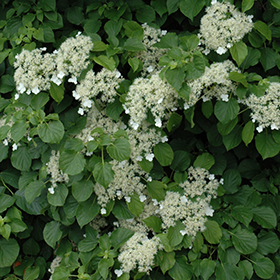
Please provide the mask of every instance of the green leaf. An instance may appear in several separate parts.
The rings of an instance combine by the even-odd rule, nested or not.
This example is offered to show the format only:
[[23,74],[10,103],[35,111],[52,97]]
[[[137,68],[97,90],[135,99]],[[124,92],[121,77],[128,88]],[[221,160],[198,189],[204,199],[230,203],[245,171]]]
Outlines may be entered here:
[[240,228],[234,233],[232,233],[232,241],[234,246],[236,250],[242,254],[250,254],[256,251],[257,247],[257,238],[254,233],[251,232],[246,229],[240,229]]
[[244,261],[240,261],[238,264],[239,267],[242,268],[243,271],[245,275],[248,279],[252,279],[251,278],[253,274],[253,267],[251,263],[252,262],[250,262],[247,260],[242,260]]
[[240,174],[237,169],[228,169],[224,174],[223,173],[224,183],[223,187],[226,191],[227,194],[231,194],[236,193],[239,189],[240,184],[241,186],[242,179]]
[[38,110],[42,109],[43,106],[49,101],[49,97],[48,93],[44,92],[40,92],[40,94],[34,95],[32,98],[30,103],[32,107],[36,110]]
[[168,272],[172,279],[177,280],[179,279],[190,280],[192,279],[193,271],[193,269],[191,265],[189,264],[187,264],[187,260],[186,256],[182,255],[176,258],[176,260],[175,264]]
[[144,208],[144,203],[140,201],[139,196],[138,194],[134,193],[134,194],[130,196],[131,200],[132,201],[128,202],[127,203],[128,208],[133,215],[138,216],[143,212]]
[[130,230],[131,229],[121,228],[117,228],[117,229],[113,231],[110,237],[110,240],[113,247],[116,250],[125,243],[128,239],[134,235],[134,231]]
[[81,7],[76,6],[72,6],[66,10],[66,14],[67,20],[71,23],[75,25],[81,25],[84,20],[85,20],[83,11]]
[[4,50],[0,52],[0,64],[8,57],[11,51],[11,49],[4,49]]
[[169,240],[170,245],[173,247],[174,247],[181,243],[184,237],[180,232],[180,231],[185,229],[185,227],[182,223],[181,221],[177,221],[175,226],[173,227],[169,227],[168,229],[167,236]]
[[277,223],[277,218],[275,212],[269,207],[263,206],[258,207],[252,208],[252,211],[254,215],[253,220],[263,227],[264,228],[271,229],[276,227]]
[[123,138],[118,138],[106,148],[107,151],[111,158],[117,160],[117,161],[121,161],[128,160],[130,157],[131,150],[129,141],[127,139]]
[[161,228],[162,222],[160,218],[154,216],[150,216],[150,217],[143,219],[143,221],[148,227],[152,228],[154,232],[158,233],[161,232]]
[[166,35],[161,38],[160,42],[155,44],[156,47],[161,48],[170,48],[177,47],[179,42],[178,35],[177,37],[176,33],[168,32]]
[[242,128],[240,125],[236,125],[232,131],[229,134],[222,136],[223,142],[227,150],[228,151],[236,147],[241,143],[242,139]]
[[58,144],[62,139],[64,135],[64,127],[62,123],[58,120],[55,120],[40,124],[38,126],[38,132],[39,136],[43,142],[48,143],[56,143]]
[[206,230],[202,232],[203,235],[207,241],[211,244],[218,244],[222,236],[222,232],[220,228],[220,227],[216,221],[207,220],[204,225],[205,225],[206,229]]
[[93,184],[91,180],[86,181],[82,180],[84,181],[77,181],[72,184],[72,194],[75,199],[79,202],[82,202],[87,200],[91,195],[92,194],[94,185]]
[[276,156],[279,153],[280,149],[280,145],[275,142],[271,134],[264,133],[260,133],[256,135],[255,140],[255,144],[258,151],[261,155],[263,159],[263,160],[267,158]]
[[149,23],[155,20],[155,12],[153,8],[149,5],[142,5],[137,9],[136,13],[136,17],[137,21],[141,22],[142,23]]
[[11,239],[7,240],[0,237],[0,268],[7,267],[11,267],[13,263],[14,263],[18,256],[20,248],[16,240],[15,239]]
[[48,202],[52,205],[55,206],[63,206],[67,197],[68,193],[69,192],[67,187],[63,184],[58,184],[56,188],[55,189],[54,194],[52,194],[48,192],[47,197]]
[[280,1],[278,0],[270,0],[270,2],[275,8],[280,9]]
[[158,201],[164,200],[165,198],[164,184],[163,183],[159,181],[155,181],[153,180],[152,182],[148,182],[147,185],[147,190],[149,194],[152,199],[156,199]]
[[11,207],[14,203],[15,202],[15,198],[9,195],[5,194],[0,194],[0,213],[1,213],[7,210],[7,208]]
[[270,231],[263,234],[262,234],[260,238],[258,238],[258,244],[257,251],[262,254],[264,255],[273,254],[277,252],[280,246],[280,242],[278,237],[276,234],[276,233]]
[[236,82],[241,83],[244,87],[248,87],[247,81],[245,76],[241,73],[235,72],[230,72],[228,78],[229,79]]
[[206,3],[205,0],[194,0],[196,1],[188,0],[182,0],[184,1],[180,1],[179,8],[180,6],[180,11],[187,17],[192,21],[193,21],[193,18],[201,11],[205,4]]
[[85,225],[92,221],[99,212],[100,208],[99,204],[97,202],[97,197],[94,195],[87,200],[87,201],[79,203],[79,204],[76,215],[78,224],[81,228]]
[[175,252],[169,252],[161,251],[163,252],[159,255],[162,257],[160,263],[160,267],[163,274],[164,274],[174,266],[176,262],[175,257]]
[[211,154],[207,153],[203,153],[203,154],[198,156],[194,162],[193,165],[195,167],[200,167],[208,170],[215,164],[215,160],[213,156]]
[[140,40],[144,39],[143,38],[143,33],[144,35],[143,29],[140,24],[134,21],[126,21],[123,26],[125,30],[125,35],[130,38],[138,38]]
[[46,12],[55,11],[56,7],[56,1],[54,0],[40,0],[38,3],[38,8],[40,8],[44,11]]
[[258,259],[253,262],[253,266],[256,274],[262,279],[271,279],[271,278],[273,275],[275,270],[275,266],[274,264],[269,258],[265,257],[264,258]]
[[179,6],[180,0],[167,0],[166,2],[167,8],[169,15],[177,11]]
[[238,117],[236,117],[236,118],[232,120],[227,123],[223,123],[219,122],[217,125],[218,130],[219,132],[222,136],[227,135],[232,131],[238,122]]
[[71,150],[64,150],[61,154],[59,160],[59,166],[63,172],[64,173],[71,175],[76,175],[83,171],[86,162],[84,156],[78,152]]
[[201,275],[203,280],[208,280],[210,276],[214,273],[216,265],[215,261],[211,260],[204,258],[206,259],[202,259],[202,261],[200,263]]
[[246,146],[248,146],[248,144],[252,141],[254,137],[255,125],[252,121],[248,121],[245,125],[243,129],[242,130],[242,139]]
[[248,51],[247,47],[245,43],[241,41],[240,41],[236,43],[230,48],[230,52],[232,57],[236,62],[239,67],[243,61],[246,57],[248,53]]
[[216,103],[214,109],[214,113],[218,120],[223,123],[227,123],[235,118],[236,118],[240,108],[238,103],[236,99],[232,98],[227,102],[221,101],[221,100]]
[[48,245],[54,249],[56,244],[56,242],[58,242],[62,236],[62,232],[60,229],[60,223],[56,221],[51,221],[45,225],[43,232],[44,239]]
[[201,106],[202,106],[201,108],[203,115],[207,118],[208,118],[212,115],[213,111],[213,104],[211,100],[205,102],[203,102]]
[[39,273],[40,275],[40,270],[39,266],[35,266],[31,267],[30,266],[26,268],[24,274],[24,279],[33,280],[38,279]]
[[174,112],[173,112],[170,116],[168,120],[167,127],[168,131],[171,132],[173,130],[177,129],[180,125],[182,120],[182,116]]
[[115,205],[112,211],[112,212],[117,219],[122,219],[127,220],[125,219],[130,219],[134,218],[134,216],[129,210],[127,206],[123,201],[117,200],[115,201]]
[[3,93],[7,93],[12,91],[15,87],[15,83],[13,77],[10,75],[3,75],[2,77],[1,75],[0,82],[0,92]]
[[243,62],[242,61],[241,68],[243,69],[247,69],[251,66],[254,66],[259,63],[261,55],[261,52],[259,50],[249,47],[248,48],[248,54]]
[[62,84],[58,86],[58,85],[52,82],[51,81],[50,93],[51,97],[58,103],[59,103],[63,100],[64,96],[64,91],[65,91],[63,82]]
[[102,163],[103,162],[98,162],[94,167],[93,174],[94,178],[96,181],[97,182],[104,187],[107,188],[110,183],[114,178],[114,171],[112,170],[112,166],[110,163],[106,162]]
[[4,225],[0,227],[0,233],[6,240],[10,240],[9,239],[11,232],[11,228],[9,224],[4,224]]
[[[91,19],[85,19],[83,28],[84,30],[87,34],[88,35],[94,34],[98,32],[101,26],[102,25],[100,20],[97,19],[99,18],[89,18]],[[96,51],[101,51],[106,50],[107,46],[103,42],[99,41],[95,41],[94,44],[93,49],[91,50]]]
[[32,161],[30,155],[29,149],[25,146],[20,146],[22,147],[18,147],[17,150],[16,150],[12,152],[11,161],[12,166],[17,169],[21,171],[29,171]]
[[153,149],[156,160],[157,159],[161,166],[167,166],[171,164],[174,158],[174,154],[172,149],[170,145],[166,143],[158,143]]
[[110,20],[105,23],[104,28],[105,32],[107,33],[109,37],[116,37],[119,33],[122,27],[122,21],[118,21]]
[[165,73],[165,77],[168,83],[178,91],[180,89],[184,79],[184,72],[182,68],[178,68],[170,69],[171,68],[167,69]]
[[270,41],[271,39],[271,31],[268,25],[261,21],[258,21],[254,22],[254,28],[262,34],[266,39]]
[[53,272],[52,277],[53,279],[62,280],[68,280],[69,278],[71,273],[70,273],[69,269],[68,269],[64,266],[59,266],[54,269],[54,274]]
[[87,252],[91,251],[95,248],[98,243],[97,234],[99,233],[91,227],[89,226],[87,226],[86,229],[86,235],[85,239],[82,239],[78,244],[78,250],[81,252]]
[[279,54],[274,51],[273,49],[269,48],[262,48],[261,51],[261,56],[260,61],[265,71],[269,71],[267,70],[271,69],[276,66],[278,57],[279,57]]
[[35,198],[39,196],[41,193],[41,192],[45,187],[44,183],[41,181],[33,181],[25,187],[25,196],[26,200],[29,204],[33,202]]
[[242,3],[242,12],[244,13],[248,10],[249,10],[253,7],[254,3],[254,0],[243,0]]
[[137,38],[128,38],[126,42],[124,44],[124,49],[126,49],[128,51],[134,51],[132,52],[142,51],[146,50],[145,47],[141,41]]
[[174,158],[170,167],[173,171],[184,171],[189,167],[191,160],[189,155],[186,151],[182,150],[179,150],[174,152]]
[[133,58],[129,58],[128,61],[129,64],[132,68],[133,72],[137,72],[136,71],[141,69],[138,68],[140,68],[142,64],[140,59],[139,59],[135,57]]
[[234,207],[233,207],[231,211],[232,216],[237,220],[242,223],[247,227],[248,227],[250,223],[253,218],[253,213],[248,207],[244,207],[244,206],[239,205]]
[[116,68],[116,64],[115,61],[112,57],[108,58],[108,57],[104,55],[99,55],[101,56],[95,57],[92,59],[98,64],[106,68],[111,71],[112,71]]
[[215,272],[216,280],[231,280],[244,279],[244,274],[242,269],[238,267],[237,267],[233,264],[226,263],[222,263],[216,268]]
[[192,60],[187,64],[186,68],[187,72],[186,73],[186,77],[185,77],[187,80],[191,80],[196,79],[202,76],[205,70],[205,60],[203,56],[200,52],[195,52],[193,55]]

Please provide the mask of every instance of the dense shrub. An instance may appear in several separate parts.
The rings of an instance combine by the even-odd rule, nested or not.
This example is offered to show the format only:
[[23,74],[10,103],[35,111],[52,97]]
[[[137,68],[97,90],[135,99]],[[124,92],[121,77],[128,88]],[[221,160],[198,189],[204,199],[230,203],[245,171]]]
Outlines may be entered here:
[[280,279],[279,231],[280,199],[278,192],[280,182],[279,159],[280,143],[280,79],[278,75],[280,67],[280,2],[276,0],[262,1],[247,0],[231,2],[176,0],[111,0],[58,1],[52,0],[2,0],[0,14],[0,223],[0,279],[51,279],[55,280],[80,279],[176,279]]

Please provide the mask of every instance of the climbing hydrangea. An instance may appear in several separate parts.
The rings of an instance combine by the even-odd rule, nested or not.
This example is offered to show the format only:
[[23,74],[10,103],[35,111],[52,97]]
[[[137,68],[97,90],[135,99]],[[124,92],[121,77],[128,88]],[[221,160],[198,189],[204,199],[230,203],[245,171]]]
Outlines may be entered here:
[[269,127],[273,130],[276,129],[277,131],[280,127],[280,83],[274,82],[271,83],[263,96],[256,96],[255,94],[251,94],[246,100],[245,98],[245,103],[251,110],[251,117],[253,122],[258,122],[258,127],[256,128],[259,133],[263,131],[264,128]]
[[223,2],[221,3],[214,0],[211,5],[206,9],[206,13],[201,19],[200,32],[198,35],[200,41],[205,47],[204,53],[207,54],[212,50],[216,51],[219,55],[226,53],[233,45],[235,43],[241,40],[246,34],[252,30],[253,26],[252,20],[253,16],[248,16],[244,13],[237,10],[234,5],[233,5],[228,2]]

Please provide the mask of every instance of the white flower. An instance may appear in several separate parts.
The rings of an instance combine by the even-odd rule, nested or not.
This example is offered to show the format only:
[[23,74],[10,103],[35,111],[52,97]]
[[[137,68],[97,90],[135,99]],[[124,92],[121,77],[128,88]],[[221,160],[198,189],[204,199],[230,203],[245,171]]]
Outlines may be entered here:
[[4,145],[7,146],[9,144],[7,139],[4,139],[3,142]]
[[58,85],[59,86],[62,82],[61,78],[60,80],[56,75],[53,75],[51,79],[51,81]]
[[131,201],[131,197],[127,196],[123,197],[125,198],[126,202],[130,203]]
[[122,105],[125,110],[125,113],[128,114],[130,113],[130,111],[126,106],[124,103],[123,105]]
[[160,118],[156,118],[155,121],[155,126],[160,127],[162,126],[162,123]]
[[17,89],[20,93],[24,93],[26,90],[25,86],[21,83],[20,83],[17,88]]
[[263,127],[261,126],[259,126],[255,129],[260,133],[263,131]]
[[210,100],[208,97],[204,96],[202,96],[203,103],[204,102],[206,102]]
[[118,221],[114,221],[113,224],[114,226],[119,227],[119,222]]
[[168,137],[167,136],[163,136],[161,140],[162,143],[164,143],[168,141]]
[[49,188],[48,189],[48,190],[50,194],[54,194],[54,192],[55,192],[53,187]]
[[136,123],[131,120],[130,119],[130,124],[133,129],[136,130],[138,129],[139,125],[139,124]]
[[156,199],[152,199],[153,203],[154,206],[158,205],[158,201]]
[[271,124],[271,129],[273,130],[277,129],[276,130],[280,129],[274,124],[275,123]]
[[148,182],[152,182],[152,177],[149,176],[147,179]]
[[210,50],[208,49],[206,49],[202,51],[205,55],[208,55],[210,52]]
[[186,110],[190,108],[190,107],[186,102],[184,105],[184,110]]
[[184,195],[185,196],[181,196],[180,199],[181,202],[184,203],[188,202],[188,200],[186,196]]
[[118,70],[115,75],[116,78],[120,78],[121,76],[121,74]]
[[116,195],[120,197],[122,194],[122,193],[119,189],[116,193]]
[[163,99],[164,98],[160,98],[157,102],[158,104],[162,103]]
[[83,108],[79,108],[78,113],[78,114],[83,115],[84,115],[84,109]]
[[73,97],[77,100],[81,97],[74,89],[72,92]]
[[33,138],[28,135],[27,138],[28,141],[30,142],[32,139]]
[[214,180],[215,179],[215,175],[214,174],[210,174],[209,176],[209,180]]
[[32,91],[34,94],[38,94],[40,91],[38,87],[34,87],[32,90]]
[[231,45],[233,44],[229,43],[225,46],[229,49],[233,46]]
[[17,100],[19,99],[19,94],[15,94],[15,98],[14,96],[15,100]]
[[222,186],[224,183],[224,179],[222,177],[219,182]]
[[136,159],[136,161],[142,161],[143,157],[141,156],[137,156]]
[[123,273],[124,272],[120,269],[115,269],[114,272],[117,276],[118,277],[120,277]]
[[76,84],[77,84],[77,78],[76,77],[72,77],[68,79],[68,83],[69,82]]
[[162,36],[166,35],[167,34],[167,30],[162,30],[161,32]]
[[12,150],[14,151],[17,150],[18,147],[16,143],[15,142],[12,146]]
[[90,141],[94,140],[94,137],[90,136],[88,137],[88,141]]
[[149,161],[151,162],[152,160],[153,162],[154,154],[152,153],[148,154],[147,154],[145,158]]
[[227,49],[222,47],[220,47],[216,50],[216,54],[217,52],[220,56],[221,55],[227,52]]
[[145,195],[141,195],[139,196],[140,202],[144,202],[147,198]]
[[205,210],[205,215],[208,216],[213,216],[214,211],[211,207],[207,206]]
[[212,0],[211,3],[211,5],[213,5],[217,3],[217,0]]
[[222,101],[227,102],[229,101],[229,95],[227,94],[221,94],[221,97]]
[[61,71],[57,74],[57,76],[60,80],[61,79],[66,75]]
[[187,231],[185,230],[180,230],[180,234],[183,236],[187,234]]
[[83,33],[80,31],[79,30],[75,37],[77,37]]
[[155,69],[151,66],[149,66],[148,68],[147,66],[147,71],[150,73]]
[[92,104],[91,100],[87,99],[85,100],[84,100],[82,104],[84,107],[91,108],[92,106]]
[[100,214],[101,213],[103,215],[105,215],[107,211],[106,210],[105,208],[101,208]]

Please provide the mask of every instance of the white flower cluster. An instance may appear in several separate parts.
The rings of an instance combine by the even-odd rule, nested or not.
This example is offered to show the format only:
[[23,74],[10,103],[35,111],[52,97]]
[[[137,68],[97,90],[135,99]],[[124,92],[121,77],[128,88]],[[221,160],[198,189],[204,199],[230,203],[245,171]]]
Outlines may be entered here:
[[46,51],[46,48],[42,48],[29,51],[23,49],[21,53],[16,56],[16,60],[14,64],[15,69],[14,78],[17,91],[21,94],[25,92],[28,94],[32,93],[37,94],[41,91],[49,90],[51,85],[50,81],[60,85],[64,76],[71,75],[70,82],[77,83],[77,78],[80,74],[82,70],[86,69],[89,63],[88,59],[90,50],[94,47],[90,37],[80,35],[75,38],[68,38],[60,47],[60,48],[52,53],[48,53],[42,54],[43,51]]
[[114,71],[110,71],[105,68],[104,67],[101,71],[96,74],[91,70],[88,71],[85,77],[73,92],[73,97],[77,100],[81,100],[81,107],[78,112],[82,115],[90,109],[94,103],[93,99],[99,94],[101,94],[100,98],[101,102],[105,103],[109,103],[114,101],[117,94],[118,94],[116,90],[119,86],[119,84],[123,79],[119,71],[115,69]]
[[237,72],[241,71],[229,60],[225,60],[224,62],[213,63],[210,67],[205,67],[205,71],[203,75],[199,78],[188,82],[188,85],[191,89],[191,93],[188,101],[185,105],[185,109],[196,104],[201,97],[204,102],[209,100],[214,97],[218,100],[222,100],[226,102],[229,100],[229,95],[236,90],[237,86],[235,83],[228,79],[229,73],[234,71]]
[[95,184],[94,189],[95,192],[98,197],[98,202],[102,207],[106,207],[106,203],[110,200],[120,199],[125,198],[129,203],[130,199],[130,196],[136,193],[141,196],[145,186],[141,181],[140,173],[143,176],[145,172],[141,170],[139,166],[128,161],[124,161],[120,162],[114,160],[110,162],[112,165],[112,169],[115,173],[113,181],[109,185],[106,189],[102,186],[97,183]]
[[263,96],[258,97],[254,94],[252,94],[245,100],[245,104],[252,110],[251,117],[253,122],[258,122],[259,126],[256,128],[259,133],[263,131],[264,128],[269,127],[273,130],[276,129],[276,130],[280,129],[280,83],[275,82],[271,83]]
[[141,233],[135,233],[120,249],[120,253],[117,260],[121,263],[121,271],[128,273],[133,270],[137,268],[139,272],[144,272],[149,273],[154,263],[154,257],[159,249],[163,249],[159,239],[155,236],[150,240],[145,234]]
[[167,32],[168,31],[153,28],[153,27],[148,26],[145,22],[145,24],[141,25],[144,31],[144,36],[142,42],[144,45],[146,49],[145,51],[141,51],[136,53],[136,57],[142,61],[143,63],[143,69],[141,73],[142,77],[147,77],[158,72],[163,68],[158,65],[158,63],[161,57],[162,56],[167,53],[167,49],[160,49],[152,46],[155,44],[159,42],[162,36],[164,36]]
[[[56,256],[53,260],[49,269],[47,270],[52,274],[54,273],[54,269],[57,267],[59,267],[61,262],[62,258],[58,256]],[[49,280],[53,280],[52,275],[51,276],[49,279]]]
[[130,120],[129,124],[133,129],[137,130],[141,124],[147,117],[148,111],[152,111],[151,112],[155,119],[155,126],[160,127],[162,126],[162,120],[168,119],[168,111],[172,111],[177,110],[179,97],[177,93],[174,88],[160,78],[158,74],[153,74],[150,79],[146,78],[136,78],[133,83],[130,87],[127,95],[125,104],[124,105],[125,113],[130,115]]
[[252,30],[253,26],[252,20],[253,16],[248,16],[244,13],[237,10],[234,5],[233,5],[228,2],[223,2],[221,3],[214,0],[211,6],[207,7],[205,15],[201,18],[200,31],[198,35],[200,41],[205,47],[204,53],[207,54],[212,50],[216,51],[217,53],[221,55],[227,52],[227,50],[231,48],[233,44],[241,40],[246,34]]
[[215,179],[214,175],[209,173],[208,171],[202,168],[195,168],[191,167],[188,171],[188,180],[179,185],[184,191],[183,195],[177,192],[168,191],[164,200],[159,203],[159,208],[157,211],[163,221],[162,228],[168,228],[175,225],[176,221],[180,220],[186,228],[180,232],[182,235],[195,236],[198,231],[202,231],[205,229],[204,224],[207,221],[206,216],[212,216],[214,211],[209,204],[212,198],[216,198],[216,191],[220,183]]
[[64,174],[60,168],[59,167],[59,158],[60,154],[59,151],[52,150],[51,155],[49,161],[46,165],[47,165],[47,172],[51,177],[50,181],[52,185],[48,190],[50,194],[54,194],[55,190],[56,186],[57,188],[57,183],[68,182],[69,180],[68,174]]

